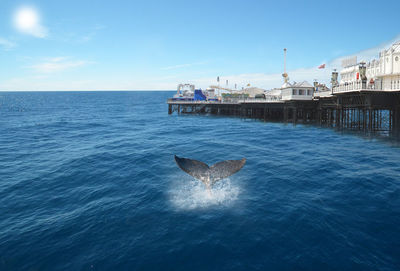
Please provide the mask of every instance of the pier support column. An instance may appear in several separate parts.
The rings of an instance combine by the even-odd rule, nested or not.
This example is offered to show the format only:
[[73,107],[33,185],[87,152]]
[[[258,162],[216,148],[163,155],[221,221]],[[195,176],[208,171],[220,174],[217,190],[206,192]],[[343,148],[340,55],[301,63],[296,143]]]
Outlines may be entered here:
[[297,109],[295,106],[292,111],[293,113],[293,115],[292,120],[294,124],[297,122]]
[[392,120],[393,131],[398,132],[400,129],[400,107],[396,106],[393,110],[393,122]]
[[340,110],[338,106],[335,111],[336,111],[335,114],[336,112],[335,117],[335,125],[336,127],[340,127]]
[[267,109],[265,105],[264,108],[264,112],[263,110],[264,116],[264,121],[266,121],[267,117]]
[[284,112],[283,110],[284,115],[283,113],[284,117],[284,122],[287,123],[288,121],[288,117],[289,111],[288,113],[289,109],[286,107],[284,107]]
[[368,109],[369,121],[368,128],[369,128],[371,132],[372,130],[373,119],[372,116],[373,110],[370,108]]

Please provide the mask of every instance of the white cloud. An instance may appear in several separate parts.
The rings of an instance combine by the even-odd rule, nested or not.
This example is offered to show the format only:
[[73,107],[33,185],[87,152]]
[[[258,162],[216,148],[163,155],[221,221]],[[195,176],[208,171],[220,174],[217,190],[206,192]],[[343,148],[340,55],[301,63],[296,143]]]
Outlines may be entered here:
[[0,46],[2,46],[4,50],[10,50],[16,46],[16,43],[15,43],[11,41],[0,37]]
[[72,68],[83,66],[90,63],[90,62],[82,60],[71,60],[67,57],[54,57],[56,58],[51,58],[47,60],[44,62],[40,63],[30,66],[33,70],[39,73],[52,73],[61,71]]
[[48,34],[48,29],[41,24],[40,16],[38,12],[35,8],[31,7],[21,7],[15,12],[14,17],[14,25],[16,29],[22,33],[34,36],[40,38],[45,38]]

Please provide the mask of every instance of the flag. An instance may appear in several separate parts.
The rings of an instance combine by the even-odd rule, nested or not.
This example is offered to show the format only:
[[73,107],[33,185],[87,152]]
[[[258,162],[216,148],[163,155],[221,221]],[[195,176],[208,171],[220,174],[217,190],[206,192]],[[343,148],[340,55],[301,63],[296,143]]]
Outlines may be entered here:
[[323,64],[319,66],[318,69],[324,69],[325,68],[325,64]]

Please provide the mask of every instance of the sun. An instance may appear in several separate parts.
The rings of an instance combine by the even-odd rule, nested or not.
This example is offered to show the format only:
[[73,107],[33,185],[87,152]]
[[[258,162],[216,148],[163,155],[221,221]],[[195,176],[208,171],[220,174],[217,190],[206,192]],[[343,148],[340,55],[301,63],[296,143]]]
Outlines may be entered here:
[[38,13],[34,8],[28,7],[25,7],[18,9],[15,14],[14,20],[15,26],[19,29],[23,31],[29,30],[35,28],[39,23],[39,17]]

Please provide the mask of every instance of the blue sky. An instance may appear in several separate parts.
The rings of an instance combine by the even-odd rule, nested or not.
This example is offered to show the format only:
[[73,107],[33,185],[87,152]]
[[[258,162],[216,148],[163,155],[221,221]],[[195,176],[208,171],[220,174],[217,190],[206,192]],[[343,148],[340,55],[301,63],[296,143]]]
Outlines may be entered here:
[[[278,87],[276,79],[282,71],[282,48],[288,48],[288,69],[292,79],[299,80],[314,78],[326,81],[329,71],[319,71],[314,68],[323,63],[335,63],[337,59],[375,48],[376,53],[383,47],[400,39],[400,1],[298,1],[94,1],[19,1],[1,0],[0,5],[0,90],[83,90],[174,89],[179,82],[195,82],[200,88],[215,83],[215,77],[220,76],[240,85],[247,83],[265,88]],[[33,28],[23,29],[16,27],[15,16],[22,8],[34,10],[40,18]]]

